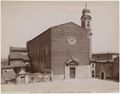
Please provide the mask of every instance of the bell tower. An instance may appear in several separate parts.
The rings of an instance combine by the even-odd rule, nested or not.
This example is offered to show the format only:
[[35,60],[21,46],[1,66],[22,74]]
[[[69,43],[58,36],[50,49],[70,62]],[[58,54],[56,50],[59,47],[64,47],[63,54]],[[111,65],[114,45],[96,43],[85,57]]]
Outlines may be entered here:
[[91,30],[91,21],[92,17],[90,15],[90,11],[87,7],[87,3],[86,2],[85,7],[82,11],[81,22],[81,26],[86,29],[89,30]]

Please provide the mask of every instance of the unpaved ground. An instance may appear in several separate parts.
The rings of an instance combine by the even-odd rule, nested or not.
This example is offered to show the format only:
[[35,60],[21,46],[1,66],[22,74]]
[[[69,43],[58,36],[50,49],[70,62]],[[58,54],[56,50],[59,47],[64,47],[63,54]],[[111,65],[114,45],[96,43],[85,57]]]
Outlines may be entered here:
[[2,93],[13,92],[26,92],[24,93],[30,92],[34,93],[41,92],[66,92],[70,93],[68,92],[88,92],[86,93],[91,92],[118,92],[119,87],[119,83],[118,82],[108,81],[97,79],[83,79],[79,80],[69,80],[59,81],[47,82],[35,83],[29,84],[9,85],[2,85],[1,87]]

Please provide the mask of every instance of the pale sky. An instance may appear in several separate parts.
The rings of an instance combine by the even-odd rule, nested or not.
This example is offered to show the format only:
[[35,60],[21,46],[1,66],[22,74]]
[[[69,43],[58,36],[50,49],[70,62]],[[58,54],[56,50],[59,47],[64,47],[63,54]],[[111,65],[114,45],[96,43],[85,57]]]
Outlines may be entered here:
[[[36,1],[30,2],[18,2],[20,1],[15,2],[9,1],[11,2],[2,2],[1,9],[1,14],[2,18],[1,19],[1,28],[2,34],[1,47],[1,57],[4,58],[8,57],[9,51],[9,47],[11,46],[22,47],[26,47],[26,42],[30,40],[46,30],[50,27],[56,25],[62,24],[64,23],[71,22],[71,21],[79,25],[81,25],[80,17],[81,17],[82,10],[85,6],[85,2],[64,2],[66,1],[60,2],[34,2]],[[119,36],[119,19],[118,21],[119,9],[118,2],[102,1],[98,1],[96,2],[87,2],[88,8],[90,9],[92,18],[92,24],[91,22],[93,36],[92,37],[92,52],[118,52],[119,48],[118,46]]]

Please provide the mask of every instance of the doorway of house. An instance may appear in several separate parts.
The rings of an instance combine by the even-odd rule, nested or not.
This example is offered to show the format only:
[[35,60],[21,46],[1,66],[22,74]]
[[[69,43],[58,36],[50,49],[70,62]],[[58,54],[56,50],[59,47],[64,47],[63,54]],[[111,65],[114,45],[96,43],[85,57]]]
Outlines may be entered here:
[[25,83],[25,77],[23,75],[21,78],[21,83]]
[[70,68],[70,79],[75,79],[75,67],[71,67],[73,68]]
[[103,71],[102,73],[101,71],[101,79],[104,79],[104,75],[105,76]]
[[92,71],[92,78],[95,78],[95,73],[96,72]]

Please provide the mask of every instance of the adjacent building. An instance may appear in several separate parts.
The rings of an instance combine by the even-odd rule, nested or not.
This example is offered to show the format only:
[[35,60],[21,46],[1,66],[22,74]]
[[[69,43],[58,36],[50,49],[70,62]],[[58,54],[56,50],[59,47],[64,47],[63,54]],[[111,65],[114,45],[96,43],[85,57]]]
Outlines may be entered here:
[[26,72],[30,72],[30,66],[29,62],[30,62],[28,55],[28,52],[26,48],[14,47],[10,47],[10,52],[7,62],[5,59],[3,62],[1,67],[2,83],[16,83],[17,74],[19,73],[21,69],[25,69]]
[[23,68],[17,75],[16,79],[16,83],[19,84],[26,84],[39,82],[43,82],[50,81],[50,75],[46,74],[36,73],[27,73]]
[[92,57],[90,62],[91,66],[91,76],[94,78],[98,78],[102,79],[111,80],[119,81],[119,54],[117,53],[95,53],[97,54],[92,54]]
[[16,73],[18,73],[20,70],[20,68],[26,68],[27,67],[26,71],[30,71],[30,67],[29,69],[30,65],[29,62],[30,64],[30,60],[28,56],[28,50],[26,48],[18,47],[10,47],[10,53],[8,59],[9,57],[9,60],[8,65],[13,66]]
[[72,22],[70,22],[56,26],[51,27],[41,34],[31,40],[27,42],[27,46],[29,58],[31,59],[31,65],[34,73],[35,72],[45,73],[47,72],[51,74],[51,76],[52,80],[59,79],[74,79],[87,78],[91,77],[89,63],[91,55],[91,34],[92,36],[91,29],[91,21],[90,10],[86,8],[84,10],[83,8],[81,19],[81,26],[78,25]]

